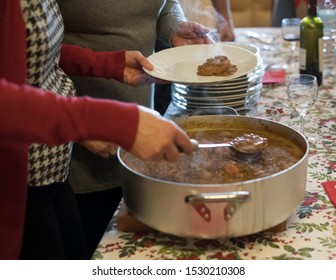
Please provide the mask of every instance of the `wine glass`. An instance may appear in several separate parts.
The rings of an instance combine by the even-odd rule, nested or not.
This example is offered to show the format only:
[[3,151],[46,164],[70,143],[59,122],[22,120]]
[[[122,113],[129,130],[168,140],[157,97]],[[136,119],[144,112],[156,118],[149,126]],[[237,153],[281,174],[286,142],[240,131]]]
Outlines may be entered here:
[[282,38],[286,41],[290,42],[290,58],[288,62],[287,61],[288,68],[288,72],[292,74],[294,74],[299,71],[298,70],[296,66],[295,59],[295,53],[298,40],[299,42],[300,36],[300,29],[301,19],[299,18],[283,18],[282,21],[281,27],[282,33]]
[[318,96],[318,90],[317,79],[315,76],[307,74],[297,74],[289,77],[287,87],[287,93],[290,104],[296,111],[300,113],[300,131],[307,139],[310,143],[314,143],[315,139],[312,137],[308,137],[304,132],[305,115],[310,108],[314,105],[317,100]]

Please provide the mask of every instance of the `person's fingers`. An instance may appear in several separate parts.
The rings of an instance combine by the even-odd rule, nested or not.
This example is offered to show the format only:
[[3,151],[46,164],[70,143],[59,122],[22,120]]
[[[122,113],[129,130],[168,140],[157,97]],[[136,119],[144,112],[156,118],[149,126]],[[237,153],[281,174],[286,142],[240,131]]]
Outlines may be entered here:
[[174,141],[168,145],[167,145],[165,149],[163,149],[163,159],[168,160],[166,161],[174,162],[178,160],[180,156],[181,150],[186,154],[190,154],[193,150],[192,143],[191,145],[190,139],[186,133],[178,127],[177,126],[175,127],[179,130],[178,131],[177,135]]
[[204,27],[204,26],[196,22],[180,22],[176,27],[174,31],[182,37],[186,39],[191,39],[196,37],[200,38],[204,38],[205,34],[209,32],[209,29]]
[[200,38],[204,38],[206,35],[207,34],[208,34],[210,30],[207,28],[206,28],[202,25],[198,23],[194,22],[192,23],[192,27],[194,35],[195,37],[195,35]]
[[105,142],[99,142],[97,143],[95,148],[94,151],[97,155],[105,159],[107,159],[113,156],[115,156],[116,152],[116,147],[115,149],[114,144]]
[[163,159],[167,160],[165,161],[173,162],[177,161],[179,158],[180,154],[176,146],[174,145],[170,145],[163,154]]
[[135,59],[136,61],[140,66],[145,68],[146,69],[151,71],[154,70],[154,67],[150,61],[139,52],[136,51],[135,54],[136,52]]
[[184,139],[182,140],[176,140],[176,144],[175,142],[176,147],[178,147],[178,149],[183,151],[185,154],[189,154],[192,153],[193,149],[193,147],[190,141],[190,139]]
[[188,136],[177,124],[170,120],[163,118],[158,112],[142,106],[139,106],[139,111],[140,115],[138,132],[133,146],[131,152],[142,159],[160,160],[164,159],[170,161],[176,161],[179,156],[178,146],[187,154],[192,152],[192,146]]

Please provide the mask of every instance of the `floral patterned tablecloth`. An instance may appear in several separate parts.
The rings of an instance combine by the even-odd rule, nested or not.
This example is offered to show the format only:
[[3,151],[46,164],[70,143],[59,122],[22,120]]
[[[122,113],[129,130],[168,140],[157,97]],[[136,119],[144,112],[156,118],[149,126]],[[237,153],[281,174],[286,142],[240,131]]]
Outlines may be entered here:
[[[336,259],[336,210],[322,186],[322,182],[335,181],[336,186],[336,71],[324,79],[323,84],[319,89],[319,98],[315,105],[306,116],[306,132],[316,137],[316,143],[310,146],[306,192],[302,203],[287,221],[286,230],[278,233],[270,232],[264,232],[244,237],[215,240],[188,239],[157,232],[145,234],[120,232],[116,228],[116,218],[113,218],[92,259],[206,259],[210,260],[219,259],[318,259],[323,260]],[[266,28],[268,29],[255,29],[256,32],[262,32],[275,36],[275,44],[271,45],[263,45],[244,35],[245,29],[237,29],[238,41],[253,43],[261,49],[261,55],[265,65],[274,64],[280,65],[286,63],[285,59],[289,54],[289,49],[282,40],[280,29]],[[286,84],[280,85],[263,85],[259,106],[273,106],[282,111],[280,121],[295,128],[299,128],[299,117],[290,117],[291,110],[287,101],[286,90]]]

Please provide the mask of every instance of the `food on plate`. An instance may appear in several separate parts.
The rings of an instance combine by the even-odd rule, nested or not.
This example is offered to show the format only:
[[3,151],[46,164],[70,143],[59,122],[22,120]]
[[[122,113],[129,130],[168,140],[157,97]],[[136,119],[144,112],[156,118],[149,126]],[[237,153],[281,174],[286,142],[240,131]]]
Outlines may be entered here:
[[198,75],[205,76],[228,76],[233,74],[237,72],[238,68],[236,65],[232,64],[227,56],[222,55],[218,55],[212,58],[208,58],[203,64],[198,66],[197,73]]

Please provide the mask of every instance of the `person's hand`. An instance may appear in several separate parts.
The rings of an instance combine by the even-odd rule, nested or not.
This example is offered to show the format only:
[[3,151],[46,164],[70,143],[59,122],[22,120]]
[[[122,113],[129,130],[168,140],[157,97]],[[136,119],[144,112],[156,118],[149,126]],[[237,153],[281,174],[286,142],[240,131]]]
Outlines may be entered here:
[[220,41],[233,41],[235,40],[234,27],[230,24],[225,21],[221,22],[219,22],[217,26],[218,31],[220,36]]
[[133,86],[139,86],[152,83],[153,81],[152,77],[145,72],[142,67],[143,67],[149,70],[153,70],[154,66],[149,62],[147,58],[142,55],[139,51],[126,51],[125,56],[125,62],[124,75],[123,82]]
[[177,160],[180,154],[178,150],[178,147],[182,149],[186,154],[190,154],[193,149],[189,138],[186,133],[173,122],[162,117],[161,117],[159,113],[142,106],[138,106],[139,110],[139,121],[136,139],[130,152],[142,159],[160,160],[162,159],[173,162]]
[[150,71],[154,70],[154,67],[147,58],[142,55],[139,51],[126,51],[125,58],[125,64],[123,82],[128,84],[132,86],[141,86],[147,84],[155,83],[160,84],[164,84],[169,83],[161,79],[155,78],[147,74],[143,69],[143,67]]
[[180,46],[195,44],[209,44],[214,43],[206,34],[210,31],[202,25],[196,22],[192,22],[190,21],[188,22],[181,22],[177,24],[173,33],[171,41],[173,47]]
[[116,153],[118,146],[112,143],[101,141],[85,141],[81,143],[83,146],[93,153],[103,158],[107,159],[110,157],[114,156]]

